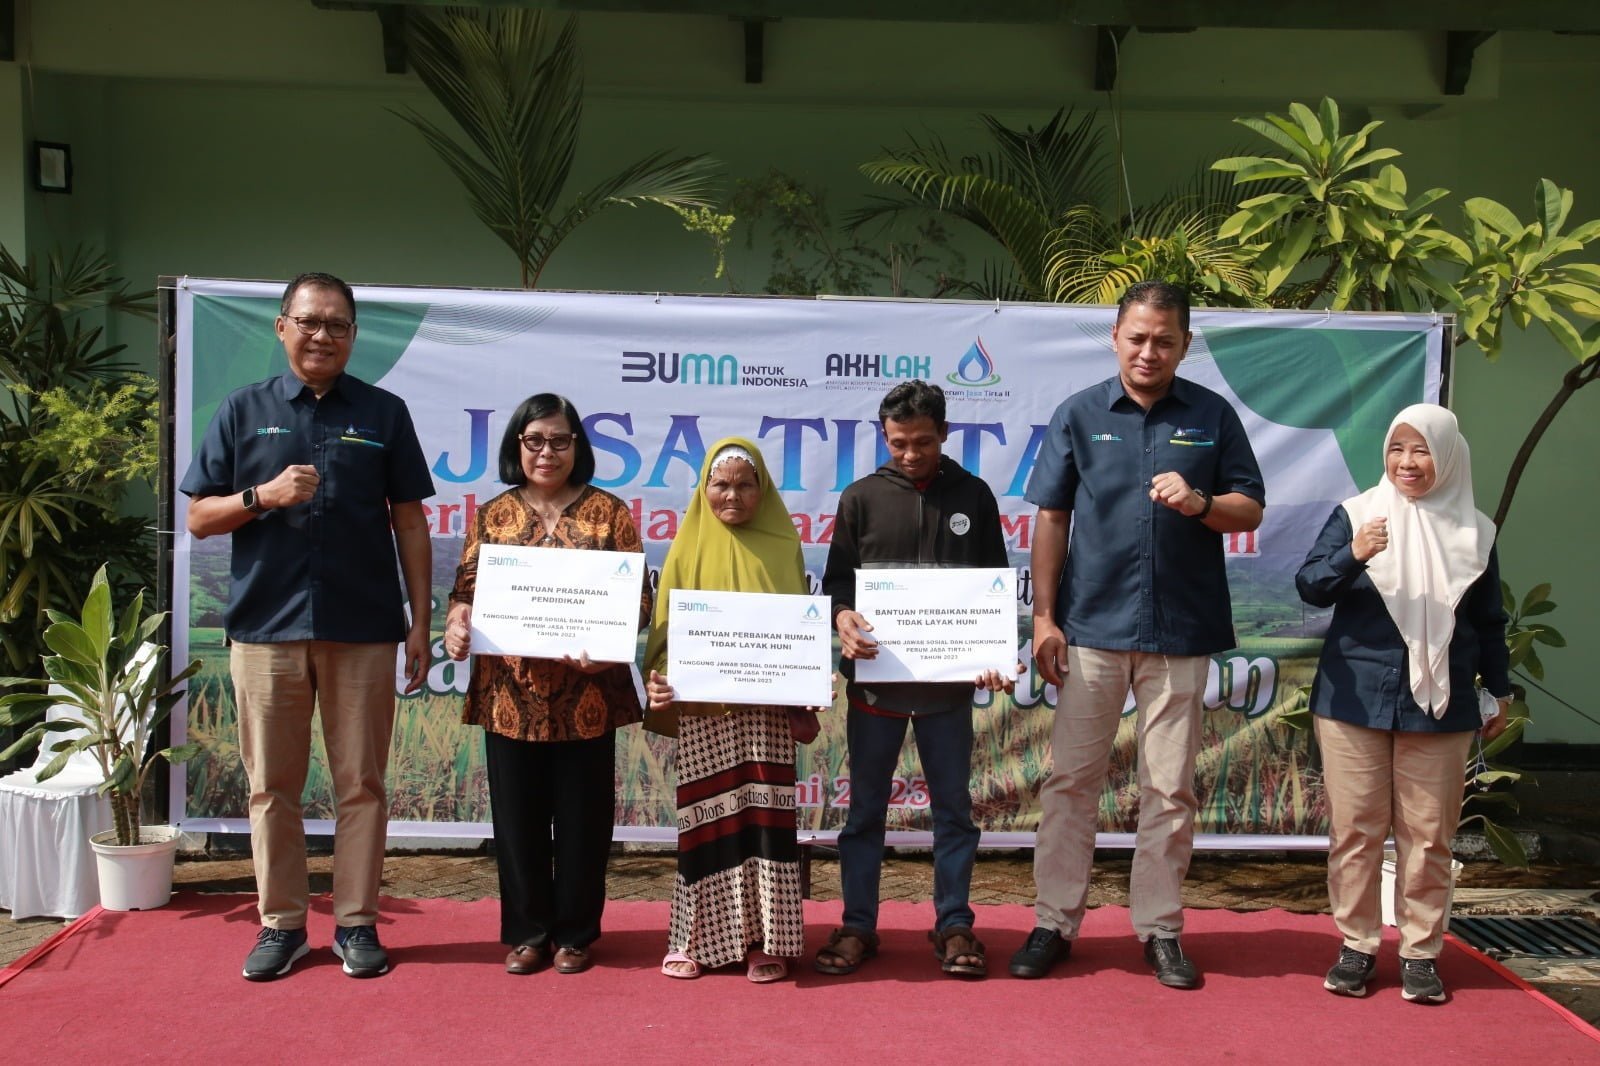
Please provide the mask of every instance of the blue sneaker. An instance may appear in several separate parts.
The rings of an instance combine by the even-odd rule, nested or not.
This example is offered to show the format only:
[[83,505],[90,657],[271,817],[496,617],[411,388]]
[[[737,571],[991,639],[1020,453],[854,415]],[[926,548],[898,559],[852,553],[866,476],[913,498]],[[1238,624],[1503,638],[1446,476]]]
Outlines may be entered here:
[[360,978],[375,977],[388,972],[388,955],[380,944],[375,926],[338,926],[335,932],[332,948],[335,955],[343,961],[343,970],[347,975]]
[[269,981],[288,973],[294,962],[308,954],[307,934],[304,929],[285,930],[263,927],[260,931],[255,945],[248,955],[241,973],[245,979],[256,981]]

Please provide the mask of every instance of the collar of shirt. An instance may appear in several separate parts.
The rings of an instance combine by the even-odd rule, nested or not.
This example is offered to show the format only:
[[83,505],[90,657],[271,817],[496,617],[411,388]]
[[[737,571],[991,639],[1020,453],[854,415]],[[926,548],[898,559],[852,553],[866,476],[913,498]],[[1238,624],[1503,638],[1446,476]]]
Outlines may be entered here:
[[[1119,376],[1114,376],[1104,381],[1103,403],[1108,410],[1116,410],[1120,404],[1124,403],[1140,410],[1144,410],[1126,391]],[[1192,385],[1180,377],[1175,377],[1167,394],[1156,401],[1150,408],[1152,412],[1159,407],[1174,403],[1193,407]]]
[[[308,393],[315,399],[315,392],[296,376],[291,369],[283,373],[278,380],[278,393],[284,401],[292,401],[304,394]],[[344,386],[347,377],[347,373],[340,373],[325,395],[338,395],[342,398],[347,398]]]

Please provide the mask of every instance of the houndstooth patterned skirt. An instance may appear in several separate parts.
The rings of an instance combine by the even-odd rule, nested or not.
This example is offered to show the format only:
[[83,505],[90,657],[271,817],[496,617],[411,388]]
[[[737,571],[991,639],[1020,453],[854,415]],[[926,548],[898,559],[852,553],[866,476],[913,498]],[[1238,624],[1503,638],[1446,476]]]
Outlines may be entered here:
[[682,952],[705,968],[714,968],[742,961],[752,948],[777,957],[797,958],[803,953],[803,920],[796,832],[794,746],[784,708],[742,707],[727,716],[686,716],[680,719],[677,758],[678,775],[679,860],[672,907],[668,952]]

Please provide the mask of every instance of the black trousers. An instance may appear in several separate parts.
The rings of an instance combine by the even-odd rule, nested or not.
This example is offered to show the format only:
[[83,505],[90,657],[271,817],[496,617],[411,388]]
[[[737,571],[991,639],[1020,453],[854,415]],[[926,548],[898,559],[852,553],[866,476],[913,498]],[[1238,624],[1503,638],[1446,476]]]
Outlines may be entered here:
[[534,743],[485,732],[486,757],[501,898],[501,941],[508,945],[529,944],[584,948],[599,937],[606,892],[605,876],[614,819],[614,730],[590,740]]

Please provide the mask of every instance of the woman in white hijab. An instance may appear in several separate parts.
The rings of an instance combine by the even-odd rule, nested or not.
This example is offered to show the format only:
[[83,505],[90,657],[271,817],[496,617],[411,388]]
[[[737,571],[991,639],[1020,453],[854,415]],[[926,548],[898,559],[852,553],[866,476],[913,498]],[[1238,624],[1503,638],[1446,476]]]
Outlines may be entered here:
[[1504,730],[1511,689],[1493,524],[1474,505],[1469,449],[1450,410],[1421,403],[1402,410],[1391,423],[1384,445],[1384,477],[1378,485],[1336,507],[1296,576],[1299,593],[1309,605],[1334,608],[1310,698],[1330,809],[1329,892],[1332,912],[1344,945],[1323,986],[1338,995],[1365,996],[1381,937],[1380,873],[1385,839],[1392,831],[1397,854],[1395,913],[1399,931],[1403,999],[1424,1004],[1446,999],[1435,961],[1441,950],[1451,884],[1451,838],[1459,820],[1467,761],[1476,730],[1491,738]]

